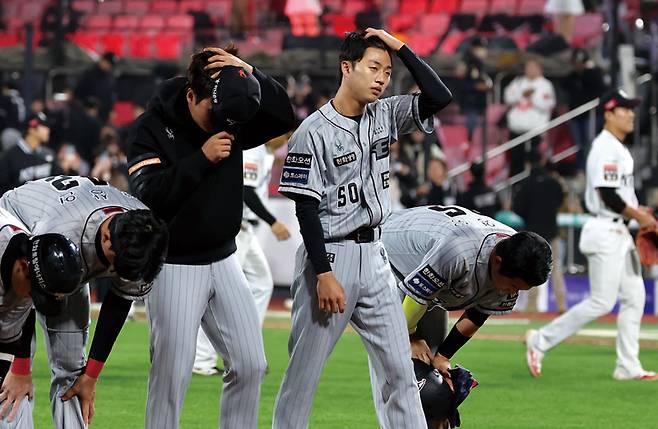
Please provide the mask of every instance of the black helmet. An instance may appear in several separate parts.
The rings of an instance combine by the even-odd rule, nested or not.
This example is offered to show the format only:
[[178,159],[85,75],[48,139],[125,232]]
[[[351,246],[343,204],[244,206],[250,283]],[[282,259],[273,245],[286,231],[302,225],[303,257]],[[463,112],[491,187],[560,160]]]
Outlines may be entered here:
[[81,258],[78,247],[70,240],[60,234],[48,233],[31,237],[28,242],[27,256],[31,286],[31,295],[35,308],[44,315],[49,316],[57,315],[63,310],[67,297],[80,289],[83,273]]

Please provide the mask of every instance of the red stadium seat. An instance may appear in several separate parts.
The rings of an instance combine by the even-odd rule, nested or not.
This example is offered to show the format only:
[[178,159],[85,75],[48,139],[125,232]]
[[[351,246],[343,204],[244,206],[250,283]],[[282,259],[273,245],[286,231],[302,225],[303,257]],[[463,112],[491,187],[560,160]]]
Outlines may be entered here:
[[545,0],[520,0],[518,5],[517,14],[520,15],[525,15],[544,14],[544,10]]
[[489,11],[490,14],[506,14],[511,16],[516,14],[517,8],[517,0],[491,0]]
[[350,16],[353,16],[362,11],[366,9],[366,2],[361,0],[349,0],[345,2],[343,7],[342,14]]
[[137,15],[144,15],[149,13],[150,6],[150,2],[147,0],[124,0],[123,5],[123,9],[122,13],[126,14]]
[[177,33],[160,33],[155,36],[155,54],[156,58],[173,60],[181,58],[182,53],[182,35]]
[[112,16],[108,15],[90,15],[84,18],[83,25],[86,29],[93,31],[102,31],[109,30],[112,26]]
[[19,38],[17,34],[10,34],[0,33],[0,48],[2,48],[17,45],[19,42]]
[[460,0],[434,0],[430,6],[429,13],[447,13],[452,14],[456,13],[459,8]]
[[489,4],[488,0],[462,0],[461,6],[459,10],[459,13],[467,14],[471,14],[480,16],[485,14],[487,12]]
[[114,30],[135,31],[139,27],[140,21],[138,16],[134,15],[118,15],[114,17],[113,26]]
[[96,8],[96,3],[95,1],[83,0],[74,0],[73,3],[73,8],[78,11],[83,12],[86,14],[92,14],[95,12]]
[[116,101],[113,106],[112,119],[112,123],[114,126],[121,127],[129,124],[133,122],[135,118],[134,108],[134,104],[130,101]]
[[183,0],[179,3],[178,10],[178,14],[185,14],[191,11],[203,11],[206,3],[202,0]]
[[401,0],[399,4],[399,8],[398,12],[401,14],[416,14],[423,13],[427,10],[428,6],[428,0]]
[[442,53],[449,54],[455,53],[457,49],[463,40],[470,35],[476,33],[472,30],[470,30],[465,32],[457,30],[450,31],[442,42],[440,49]]
[[141,30],[154,31],[161,31],[164,27],[164,17],[157,15],[147,15],[142,18],[140,26]]
[[421,56],[428,56],[436,49],[438,42],[438,37],[435,35],[419,33],[409,33],[406,42],[409,46],[416,53]]
[[71,41],[82,48],[96,52],[98,51],[99,33],[95,32],[78,31],[69,35]]
[[137,32],[129,34],[128,39],[128,55],[133,58],[148,59],[153,57],[152,50],[153,40],[153,36],[146,34]]
[[194,26],[194,18],[190,15],[183,15],[179,14],[166,17],[165,24],[167,30],[174,31],[186,31],[184,32],[192,31]]
[[354,17],[338,14],[328,14],[323,17],[332,29],[332,33],[336,36],[343,37],[346,32],[354,31],[355,27]]
[[155,14],[173,14],[177,13],[178,9],[178,5],[176,1],[168,0],[158,0],[152,2],[151,8],[151,12]]
[[123,34],[115,32],[104,34],[101,38],[102,52],[112,52],[120,57],[124,56],[125,42],[125,37]]
[[212,17],[217,19],[221,23],[225,25],[229,23],[231,15],[231,0],[211,0],[206,3],[206,12]]
[[23,29],[26,22],[23,18],[16,17],[12,17],[5,21],[7,26],[7,30],[12,33],[20,31]]
[[118,14],[122,12],[123,6],[121,0],[106,0],[97,4],[97,9],[96,13],[101,14],[113,15]]
[[20,10],[18,14],[23,20],[28,21],[32,21],[40,18],[45,10],[45,6],[43,2],[33,1],[27,1],[21,3]]
[[429,34],[437,36],[441,36],[445,34],[449,27],[451,18],[449,14],[430,14],[428,15],[424,15],[420,17],[420,27],[419,29],[421,33]]
[[322,0],[321,3],[322,6],[327,8],[332,12],[336,13],[340,13],[342,10],[343,4],[342,0]]
[[388,22],[388,26],[391,31],[396,32],[404,32],[412,28],[417,24],[417,20],[418,16],[415,14],[394,14],[389,16]]
[[602,24],[603,26],[603,18],[601,14],[584,14],[586,15],[576,16],[575,21],[572,44],[576,47],[582,47],[587,45],[587,43],[593,40],[599,40],[603,35]]

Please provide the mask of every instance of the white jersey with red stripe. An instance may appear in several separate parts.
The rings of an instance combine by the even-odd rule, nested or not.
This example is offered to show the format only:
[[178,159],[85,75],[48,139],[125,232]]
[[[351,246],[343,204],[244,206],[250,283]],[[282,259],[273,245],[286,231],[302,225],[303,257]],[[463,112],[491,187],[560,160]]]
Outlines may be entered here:
[[629,150],[611,133],[604,129],[594,140],[589,154],[587,158],[587,185],[585,195],[585,200],[588,211],[593,214],[602,217],[617,218],[621,215],[609,209],[602,201],[597,189],[602,187],[609,188],[614,188],[626,205],[636,208],[638,207],[638,201],[635,193],[633,172],[634,168],[634,160]]
[[447,310],[459,310],[474,308],[485,314],[505,314],[512,310],[519,294],[509,295],[493,288],[488,268],[490,255],[497,243],[516,233],[513,229],[493,219],[459,206],[424,206],[393,213],[383,225],[382,238],[394,272],[400,281],[399,286],[407,295],[422,304],[436,304]]
[[6,211],[0,208],[0,257],[3,263],[3,274],[0,278],[0,342],[11,342],[17,340],[20,335],[22,327],[32,307],[32,301],[29,297],[25,298],[19,296],[12,291],[4,282],[11,279],[5,279],[5,262],[4,258],[7,247],[11,239],[18,234],[27,232],[27,227],[15,217]]
[[[275,156],[269,151],[265,145],[261,145],[243,152],[243,168],[244,186],[249,186],[255,188],[257,195],[263,202],[267,200],[269,194],[268,189],[271,176],[272,167],[274,162]],[[245,205],[243,207],[243,220],[250,221],[259,221],[258,216],[254,213]]]
[[111,215],[137,209],[149,209],[136,198],[125,192],[111,186],[107,182],[93,178],[78,176],[54,176],[47,178],[29,182],[4,194],[0,200],[0,206],[18,218],[32,234],[61,233],[78,245],[82,253],[84,274],[82,281],[86,282],[93,278],[107,277],[112,278],[113,291],[123,298],[130,299],[141,298],[150,291],[151,283],[133,282],[122,279],[99,258],[96,246],[96,237],[101,224]]

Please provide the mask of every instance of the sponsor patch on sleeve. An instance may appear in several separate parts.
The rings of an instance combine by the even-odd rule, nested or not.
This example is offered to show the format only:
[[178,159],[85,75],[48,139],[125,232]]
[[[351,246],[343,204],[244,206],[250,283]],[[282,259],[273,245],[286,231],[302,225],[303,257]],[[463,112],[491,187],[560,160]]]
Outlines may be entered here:
[[446,281],[439,276],[428,264],[422,269],[407,282],[406,283],[409,288],[414,291],[417,295],[426,299],[430,298],[446,285]]
[[284,163],[284,167],[290,167],[306,169],[310,169],[312,162],[312,154],[294,153],[291,152],[287,155]]
[[281,184],[308,184],[309,178],[309,169],[300,168],[284,167],[282,173],[281,180]]
[[605,181],[617,181],[619,177],[618,169],[618,165],[616,164],[608,163],[610,164],[604,164],[603,167],[604,172],[604,176],[603,176]]

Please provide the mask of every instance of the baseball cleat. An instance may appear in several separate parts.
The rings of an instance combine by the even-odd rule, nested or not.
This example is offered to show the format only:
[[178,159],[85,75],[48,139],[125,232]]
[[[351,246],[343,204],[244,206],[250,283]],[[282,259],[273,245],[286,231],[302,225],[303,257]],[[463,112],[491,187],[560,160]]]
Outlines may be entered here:
[[216,367],[206,368],[202,368],[194,367],[192,371],[195,375],[196,374],[204,376],[211,376],[218,375],[221,371],[218,367],[214,366]]
[[535,345],[538,334],[538,330],[528,330],[526,334],[525,341],[527,349],[526,352],[526,359],[528,368],[532,376],[536,378],[541,375],[541,363],[544,356],[544,353],[539,350]]
[[658,373],[651,371],[642,371],[639,375],[633,376],[628,376],[621,371],[616,370],[613,374],[613,378],[618,381],[637,380],[647,380],[651,381],[654,380],[658,380]]

